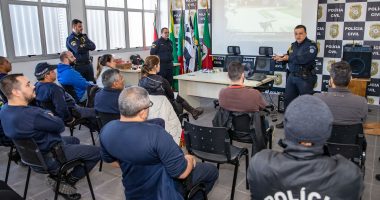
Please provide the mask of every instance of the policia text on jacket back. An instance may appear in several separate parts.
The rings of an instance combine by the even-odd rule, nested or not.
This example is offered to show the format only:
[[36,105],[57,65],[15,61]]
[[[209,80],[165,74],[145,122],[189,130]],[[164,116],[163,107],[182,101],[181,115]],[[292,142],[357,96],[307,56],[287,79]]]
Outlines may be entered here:
[[[317,46],[315,42],[307,38],[306,27],[303,25],[297,25],[294,30],[295,42],[292,43],[288,50],[286,54],[282,56],[276,55],[272,58],[276,61],[281,62],[288,62],[287,74],[287,78],[285,92],[285,108],[296,98],[301,95],[308,94],[313,94],[313,89],[316,82],[317,78],[315,71],[315,61],[318,51]],[[281,123],[276,126],[278,128],[283,128],[283,123]]]
[[169,32],[168,28],[162,28],[161,31],[161,37],[157,40],[153,42],[150,52],[150,55],[157,55],[160,59],[160,70],[158,74],[167,80],[172,86],[173,82],[173,58],[172,54],[173,50],[173,45],[171,41],[169,39]]
[[76,59],[75,70],[79,72],[87,81],[90,81],[95,82],[94,73],[92,63],[90,58],[89,51],[92,51],[96,49],[96,45],[88,38],[87,34],[83,33],[83,28],[82,23],[79,19],[75,19],[73,20],[72,21],[72,28],[73,32],[67,37],[66,44],[67,49],[73,53]]

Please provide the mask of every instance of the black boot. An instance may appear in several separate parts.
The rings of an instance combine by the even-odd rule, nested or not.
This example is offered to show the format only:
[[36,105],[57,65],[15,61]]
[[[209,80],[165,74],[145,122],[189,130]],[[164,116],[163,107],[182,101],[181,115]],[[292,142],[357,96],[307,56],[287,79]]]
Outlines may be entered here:
[[187,101],[183,101],[182,104],[183,108],[191,114],[196,121],[200,115],[204,112],[202,108],[198,107],[199,108],[193,108],[193,107],[189,105]]

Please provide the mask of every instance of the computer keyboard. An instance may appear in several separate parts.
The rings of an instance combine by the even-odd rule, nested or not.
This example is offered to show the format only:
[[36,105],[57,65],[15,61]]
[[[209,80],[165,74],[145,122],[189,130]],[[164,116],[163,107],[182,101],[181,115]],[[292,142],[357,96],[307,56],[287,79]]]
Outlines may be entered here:
[[266,74],[262,73],[254,73],[251,77],[245,78],[248,80],[258,81],[262,81],[262,80],[266,79]]

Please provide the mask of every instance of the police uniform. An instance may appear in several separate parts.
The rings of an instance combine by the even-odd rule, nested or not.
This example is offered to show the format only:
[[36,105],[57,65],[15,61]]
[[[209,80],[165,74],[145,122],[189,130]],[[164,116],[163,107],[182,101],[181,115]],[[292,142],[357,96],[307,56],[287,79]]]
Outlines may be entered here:
[[95,82],[94,75],[93,67],[91,61],[89,53],[89,51],[92,51],[96,49],[96,45],[87,37],[87,34],[78,34],[78,35],[73,32],[67,37],[66,44],[66,46],[68,50],[72,52],[76,59],[76,61],[75,70],[79,72],[87,81],[91,81]]
[[150,55],[157,55],[160,59],[160,70],[158,74],[165,78],[172,86],[173,82],[173,58],[172,54],[173,50],[172,42],[168,39],[165,40],[164,38],[160,37],[159,39],[153,42],[150,52]]
[[313,94],[313,89],[316,82],[317,78],[315,71],[316,62],[315,61],[318,52],[316,43],[308,38],[304,38],[306,39],[301,43],[296,42],[292,43],[287,53],[289,57],[288,60],[288,69],[286,86],[285,93],[285,108],[289,105],[291,101],[298,97],[300,95],[309,94]]

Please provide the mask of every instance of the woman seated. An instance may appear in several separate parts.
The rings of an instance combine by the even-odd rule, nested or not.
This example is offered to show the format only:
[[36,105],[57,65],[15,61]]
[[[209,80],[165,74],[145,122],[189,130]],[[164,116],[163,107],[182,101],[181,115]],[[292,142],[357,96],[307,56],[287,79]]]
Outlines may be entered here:
[[175,96],[168,81],[159,75],[157,75],[160,69],[160,60],[158,56],[151,55],[146,57],[145,62],[141,69],[142,76],[143,76],[139,82],[139,86],[146,89],[150,95],[165,95],[171,103],[173,107],[177,114],[181,114],[183,108],[191,114],[195,120],[203,113],[203,109],[199,108],[194,108],[190,106],[188,102],[178,95],[176,99]]
[[116,68],[116,64],[114,57],[110,54],[106,54],[99,57],[98,58],[97,70],[96,77],[96,82],[99,88],[104,88],[102,81],[102,74],[107,70],[112,68]]

